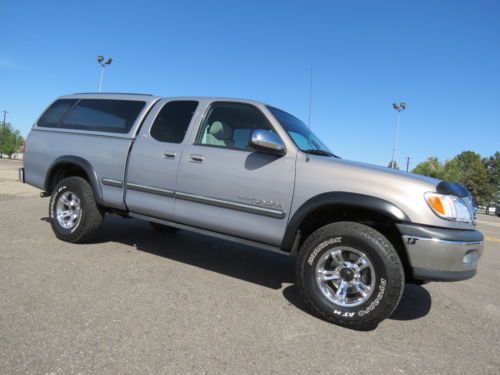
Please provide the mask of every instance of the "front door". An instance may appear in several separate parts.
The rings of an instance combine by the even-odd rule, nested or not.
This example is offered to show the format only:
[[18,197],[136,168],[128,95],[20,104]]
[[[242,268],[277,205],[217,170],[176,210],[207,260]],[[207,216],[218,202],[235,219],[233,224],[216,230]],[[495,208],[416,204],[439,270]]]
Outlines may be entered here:
[[174,194],[179,163],[182,155],[183,147],[182,143],[185,137],[191,121],[198,105],[198,101],[177,100],[158,103],[146,120],[130,152],[126,178],[126,205],[131,212],[172,220],[174,209]]
[[186,145],[180,163],[176,190],[175,213],[175,220],[189,225],[269,244],[279,245],[285,230],[293,194],[296,153],[288,152],[283,157],[254,151],[249,144],[251,133],[254,129],[274,130],[270,122],[259,108],[249,104],[230,102],[215,102],[210,105],[201,124],[193,144]]

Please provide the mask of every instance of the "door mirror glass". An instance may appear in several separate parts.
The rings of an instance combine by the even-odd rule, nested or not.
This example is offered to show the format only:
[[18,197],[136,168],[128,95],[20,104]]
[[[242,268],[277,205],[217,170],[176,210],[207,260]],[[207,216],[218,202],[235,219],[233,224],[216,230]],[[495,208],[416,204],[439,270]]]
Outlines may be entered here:
[[252,131],[250,143],[252,147],[259,151],[266,152],[279,155],[285,155],[285,145],[276,133],[268,130],[256,129]]

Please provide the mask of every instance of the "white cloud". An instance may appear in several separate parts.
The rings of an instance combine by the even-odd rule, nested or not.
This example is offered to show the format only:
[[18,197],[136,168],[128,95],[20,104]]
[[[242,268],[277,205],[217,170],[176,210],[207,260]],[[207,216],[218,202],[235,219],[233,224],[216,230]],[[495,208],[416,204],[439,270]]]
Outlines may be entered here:
[[19,69],[20,67],[20,66],[13,62],[2,58],[0,58],[0,68],[11,69]]

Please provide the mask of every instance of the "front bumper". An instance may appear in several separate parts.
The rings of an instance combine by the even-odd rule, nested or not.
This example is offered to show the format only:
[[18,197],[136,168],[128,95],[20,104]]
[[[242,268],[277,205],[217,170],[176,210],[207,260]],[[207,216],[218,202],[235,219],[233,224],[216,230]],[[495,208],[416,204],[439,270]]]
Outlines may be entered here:
[[398,228],[407,251],[408,259],[413,271],[414,280],[431,281],[453,281],[464,280],[473,277],[476,273],[478,261],[483,252],[484,238],[481,232],[474,230],[460,230],[404,224],[399,224]]
[[19,168],[18,171],[18,176],[19,180],[21,183],[25,183],[25,172],[24,168]]

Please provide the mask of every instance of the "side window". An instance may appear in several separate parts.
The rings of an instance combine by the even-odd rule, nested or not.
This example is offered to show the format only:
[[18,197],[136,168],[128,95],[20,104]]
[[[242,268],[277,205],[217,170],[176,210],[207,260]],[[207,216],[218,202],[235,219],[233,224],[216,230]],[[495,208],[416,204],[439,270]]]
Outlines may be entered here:
[[101,99],[82,99],[63,121],[60,128],[119,133],[128,133],[146,103],[141,101]]
[[161,142],[176,143],[180,143],[183,141],[189,125],[198,105],[198,101],[171,101],[164,105],[158,114],[151,128],[150,133],[153,138]]
[[60,122],[64,116],[73,106],[77,101],[77,99],[59,99],[52,104],[42,115],[38,121],[36,126],[43,127],[57,127]]
[[249,144],[252,131],[255,129],[273,130],[268,120],[260,110],[252,105],[241,103],[214,103],[210,108],[202,125],[198,134],[196,142],[197,144],[245,150],[252,150]]

